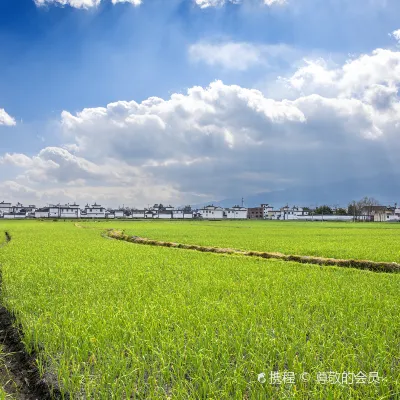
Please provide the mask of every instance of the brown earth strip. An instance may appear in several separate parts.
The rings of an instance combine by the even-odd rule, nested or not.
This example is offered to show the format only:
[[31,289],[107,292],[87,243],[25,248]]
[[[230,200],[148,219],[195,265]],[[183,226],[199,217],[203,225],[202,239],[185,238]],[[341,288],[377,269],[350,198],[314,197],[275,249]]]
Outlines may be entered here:
[[[21,339],[23,335],[21,329],[16,326],[16,321],[13,315],[4,307],[0,303],[0,383],[5,391],[14,399],[21,400],[40,400],[63,399],[69,399],[68,395],[62,396],[55,377],[50,374],[41,377],[35,362],[36,358],[35,352],[28,354]],[[6,244],[11,241],[11,236],[6,232]],[[2,276],[0,270],[0,298],[1,300]]]
[[340,259],[295,255],[288,255],[280,253],[252,251],[244,251],[228,248],[209,247],[205,246],[183,244],[179,243],[160,241],[134,236],[126,235],[123,231],[109,230],[107,236],[118,240],[122,240],[133,243],[139,244],[177,248],[207,252],[229,254],[256,257],[268,259],[276,259],[284,261],[292,261],[300,263],[315,264],[323,266],[334,266],[361,269],[375,272],[396,273],[400,273],[400,264],[387,262],[378,262],[366,260]]

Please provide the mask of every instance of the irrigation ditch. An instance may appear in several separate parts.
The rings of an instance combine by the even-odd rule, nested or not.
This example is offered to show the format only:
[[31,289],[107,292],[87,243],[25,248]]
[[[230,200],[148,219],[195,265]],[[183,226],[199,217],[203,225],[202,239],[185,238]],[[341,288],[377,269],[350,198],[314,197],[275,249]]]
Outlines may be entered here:
[[290,255],[280,253],[252,251],[246,251],[228,248],[211,247],[178,243],[172,242],[154,240],[135,236],[126,235],[123,231],[110,229],[102,236],[137,244],[175,248],[205,252],[236,255],[250,257],[255,257],[267,259],[277,259],[283,261],[289,261],[308,264],[314,264],[322,266],[333,266],[366,270],[374,272],[387,273],[400,273],[400,264],[393,262],[380,262],[365,260],[343,259],[325,258],[312,256]]
[[[46,373],[42,378],[36,365],[36,352],[28,353],[22,341],[23,333],[21,328],[17,323],[13,314],[2,305],[2,271],[0,265],[0,384],[8,395],[13,399],[18,400],[36,400],[69,399],[68,395],[62,395],[58,385],[56,377],[51,374]],[[0,246],[6,246],[12,239],[9,233],[5,231],[5,240]]]

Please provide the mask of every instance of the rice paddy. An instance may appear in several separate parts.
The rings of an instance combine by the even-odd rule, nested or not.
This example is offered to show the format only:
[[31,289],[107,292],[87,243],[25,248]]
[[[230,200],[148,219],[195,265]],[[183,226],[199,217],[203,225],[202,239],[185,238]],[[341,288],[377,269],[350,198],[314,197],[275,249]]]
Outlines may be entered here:
[[207,246],[214,246],[244,250],[265,251],[310,256],[330,257],[340,259],[360,259],[376,261],[400,262],[400,224],[374,223],[362,223],[278,221],[186,221],[182,222],[168,221],[136,221],[132,222],[111,221],[95,223],[82,223],[86,226],[122,229],[124,233],[152,239]]
[[[102,222],[82,223],[87,229],[79,229],[71,222],[24,222],[2,222],[2,230],[10,233],[12,240],[0,249],[0,260],[3,283],[1,301],[15,316],[24,334],[23,341],[27,350],[35,352],[39,371],[57,382],[63,393],[77,399],[266,399],[397,399],[400,395],[400,275],[243,257],[232,255],[194,252],[189,250],[138,245],[104,238],[101,231],[111,227],[154,239],[257,250],[269,250],[308,254],[315,243],[317,255],[344,257],[348,250],[353,258],[398,261],[398,250],[392,242],[400,233],[396,226],[367,224],[363,226],[275,224],[263,225],[259,222],[217,222],[206,224],[146,221],[142,222]],[[338,248],[340,229],[350,250]]]

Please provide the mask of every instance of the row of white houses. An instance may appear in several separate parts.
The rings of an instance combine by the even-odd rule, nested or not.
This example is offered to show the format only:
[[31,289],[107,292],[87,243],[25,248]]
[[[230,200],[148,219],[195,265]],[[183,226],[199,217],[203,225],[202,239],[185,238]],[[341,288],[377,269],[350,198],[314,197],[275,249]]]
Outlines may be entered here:
[[[63,205],[59,204],[38,208],[33,205],[25,206],[18,202],[14,207],[11,203],[2,202],[0,204],[0,218],[9,219],[23,219],[28,218],[49,219],[77,219],[81,218],[94,219],[190,219],[222,220],[227,219],[258,219],[281,220],[310,220],[319,221],[340,220],[344,221],[353,220],[353,215],[316,215],[307,208],[286,206],[276,210],[268,204],[261,204],[260,207],[247,208],[236,205],[231,208],[227,208],[211,205],[193,211],[188,207],[181,209],[176,209],[170,205],[166,207],[156,204],[152,207],[141,209],[108,209],[96,203],[92,205],[87,204],[82,210],[77,203]],[[355,219],[384,222],[383,221],[391,222],[400,221],[400,208],[396,207],[375,206]]]
[[96,203],[92,205],[87,204],[82,210],[78,204],[70,204],[62,205],[60,204],[37,208],[33,205],[24,207],[20,202],[15,207],[10,203],[5,203],[4,201],[0,203],[0,217],[7,219],[16,219],[33,218],[44,219],[48,218],[53,219],[77,219],[81,218],[98,219],[114,219],[118,218],[137,219],[192,219],[196,218],[211,219],[247,219],[247,208],[236,206],[229,208],[223,208],[215,206],[208,206],[198,210],[184,209],[176,209],[171,206],[164,207],[156,204],[152,207],[141,209],[133,209],[129,210],[124,209],[112,210],[108,209]]

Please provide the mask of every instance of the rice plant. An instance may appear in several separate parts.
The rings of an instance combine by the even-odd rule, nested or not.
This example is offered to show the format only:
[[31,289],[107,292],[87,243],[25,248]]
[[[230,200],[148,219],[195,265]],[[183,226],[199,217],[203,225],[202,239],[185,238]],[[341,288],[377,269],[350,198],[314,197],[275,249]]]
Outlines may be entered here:
[[[3,277],[3,302],[15,315],[22,328],[26,347],[37,352],[40,370],[55,377],[64,391],[74,398],[115,399],[131,398],[140,399],[363,399],[398,398],[400,390],[399,332],[400,276],[347,269],[241,257],[233,255],[202,253],[179,249],[138,245],[104,238],[99,229],[79,229],[72,223],[26,222],[5,224],[13,240],[0,250],[0,261]],[[196,234],[197,225],[181,224],[182,236]],[[362,372],[367,376],[365,383],[353,379]],[[252,238],[257,244],[259,232],[256,228]],[[133,222],[124,228],[137,232]],[[241,230],[232,226],[228,231]]]

